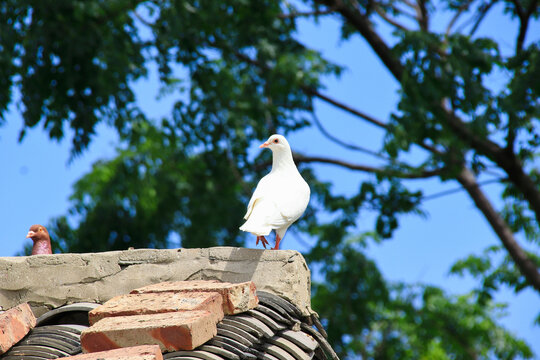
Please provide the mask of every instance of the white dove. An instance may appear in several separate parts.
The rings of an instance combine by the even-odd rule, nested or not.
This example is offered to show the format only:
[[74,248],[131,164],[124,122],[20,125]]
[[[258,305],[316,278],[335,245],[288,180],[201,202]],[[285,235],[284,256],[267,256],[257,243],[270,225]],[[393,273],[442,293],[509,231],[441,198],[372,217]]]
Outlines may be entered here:
[[246,221],[239,229],[251,233],[257,236],[256,246],[260,240],[264,247],[269,244],[265,236],[275,229],[276,239],[274,250],[279,249],[279,245],[289,226],[297,220],[304,212],[309,202],[310,196],[310,188],[299,172],[293,160],[291,148],[284,136],[275,134],[258,147],[263,148],[269,148],[273,153],[272,171],[260,180],[249,202],[244,218]]

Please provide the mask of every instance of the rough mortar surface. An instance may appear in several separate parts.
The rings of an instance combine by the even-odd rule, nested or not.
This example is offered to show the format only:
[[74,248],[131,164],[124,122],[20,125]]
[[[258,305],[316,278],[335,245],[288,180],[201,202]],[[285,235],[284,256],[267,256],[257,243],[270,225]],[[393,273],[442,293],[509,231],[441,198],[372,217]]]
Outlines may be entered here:
[[0,311],[28,301],[37,317],[49,310],[69,303],[84,302],[103,303],[115,296],[128,293],[134,289],[153,284],[166,281],[199,280],[219,280],[233,283],[253,281],[257,289],[269,292],[285,298],[293,303],[307,316],[312,312],[310,305],[310,272],[302,255],[294,250],[264,250],[228,247],[216,247],[199,249],[168,249],[164,250],[142,249],[98,253],[39,255],[24,257],[0,257]]

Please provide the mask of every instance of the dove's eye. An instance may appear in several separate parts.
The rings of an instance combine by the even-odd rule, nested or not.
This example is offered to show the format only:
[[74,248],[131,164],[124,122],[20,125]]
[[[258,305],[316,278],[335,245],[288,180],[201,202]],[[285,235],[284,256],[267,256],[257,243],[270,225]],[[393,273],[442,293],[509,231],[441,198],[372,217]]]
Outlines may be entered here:
[[280,140],[276,139],[275,138],[274,143],[278,144],[276,143],[279,143],[279,141]]

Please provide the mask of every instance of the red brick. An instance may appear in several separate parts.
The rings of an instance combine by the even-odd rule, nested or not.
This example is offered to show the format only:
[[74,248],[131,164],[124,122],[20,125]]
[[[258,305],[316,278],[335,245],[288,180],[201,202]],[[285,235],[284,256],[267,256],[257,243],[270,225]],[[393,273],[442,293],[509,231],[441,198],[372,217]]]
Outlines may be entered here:
[[124,347],[155,344],[159,345],[162,351],[191,350],[211,339],[217,332],[215,316],[207,311],[184,311],[144,315],[121,316],[104,318],[81,333],[81,344],[84,352],[92,352],[101,351]]
[[164,282],[147,286],[133,290],[131,294],[174,292],[217,292],[221,294],[223,298],[223,312],[228,315],[244,312],[254,308],[258,305],[258,298],[256,294],[256,289],[255,284],[251,281],[240,283],[235,283],[221,282],[214,280],[205,281],[203,280],[189,281]]
[[3,354],[24,337],[36,324],[36,319],[28,303],[23,303],[0,314],[0,354]]
[[144,345],[138,346],[124,348],[78,355],[64,358],[66,360],[137,360],[163,360],[162,352],[158,345]]
[[131,294],[118,296],[111,299],[101,306],[97,307],[89,312],[89,321],[91,325],[102,319],[108,317],[134,315],[152,314],[181,311],[202,310],[206,310],[215,315],[216,322],[221,320],[224,316],[222,308],[222,297],[217,293],[204,292],[184,293],[177,293],[170,292],[166,293]]

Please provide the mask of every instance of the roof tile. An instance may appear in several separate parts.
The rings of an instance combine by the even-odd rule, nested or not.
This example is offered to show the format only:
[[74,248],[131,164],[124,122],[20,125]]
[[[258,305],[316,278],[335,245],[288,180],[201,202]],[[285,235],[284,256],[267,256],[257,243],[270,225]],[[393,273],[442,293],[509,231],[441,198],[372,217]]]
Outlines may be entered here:
[[269,344],[265,344],[264,349],[267,353],[274,356],[280,360],[295,360],[295,357],[294,357],[286,351],[280,347],[276,345]]
[[265,324],[272,330],[275,332],[286,329],[286,326],[273,320],[272,318],[260,311],[256,309],[251,310],[246,313],[261,321]]
[[313,352],[307,353],[300,348],[292,342],[284,338],[280,337],[275,337],[271,339],[270,338],[270,342],[278,346],[290,354],[294,356],[295,359],[300,360],[310,360],[313,356]]
[[180,351],[172,353],[171,354],[166,356],[165,359],[174,359],[177,357],[184,359],[185,359],[185,355],[186,356],[198,359],[209,360],[224,360],[220,356],[206,351],[196,350],[194,351]]
[[280,333],[280,336],[294,343],[300,347],[307,351],[314,351],[318,346],[318,342],[309,335],[301,331],[286,330]]

